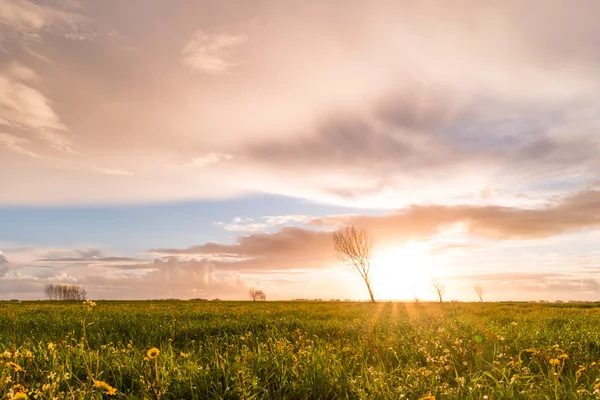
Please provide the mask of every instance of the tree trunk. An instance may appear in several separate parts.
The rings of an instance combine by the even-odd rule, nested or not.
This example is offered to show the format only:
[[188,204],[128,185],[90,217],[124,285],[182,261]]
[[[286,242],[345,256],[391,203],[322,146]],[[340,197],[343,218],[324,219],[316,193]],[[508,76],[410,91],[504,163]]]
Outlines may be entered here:
[[370,298],[372,303],[375,303],[376,301],[373,294],[370,284],[370,282],[366,280],[366,282],[365,280],[369,292]]

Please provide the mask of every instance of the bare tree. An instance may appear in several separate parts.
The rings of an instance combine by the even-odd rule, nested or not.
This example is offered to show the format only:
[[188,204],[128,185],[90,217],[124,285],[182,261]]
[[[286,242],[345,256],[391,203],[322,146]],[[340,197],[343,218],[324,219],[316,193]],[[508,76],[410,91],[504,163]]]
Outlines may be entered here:
[[419,297],[418,297],[416,293],[414,295],[414,300],[415,304],[419,304],[421,301]]
[[45,296],[49,299],[47,300],[55,300],[55,295],[54,286],[55,285],[49,284],[45,286],[44,291]]
[[264,291],[256,289],[250,289],[248,292],[252,301],[263,301],[267,300],[267,295]]
[[352,226],[349,226],[334,233],[333,238],[334,249],[339,259],[343,262],[351,269],[358,273],[366,284],[370,297],[371,301],[376,302],[372,291],[370,271],[371,267],[370,263],[373,245],[373,240],[366,230]]
[[257,301],[266,301],[266,294],[265,292],[261,290],[257,290],[256,293]]
[[434,288],[438,296],[440,304],[441,303],[443,302],[443,296],[445,292],[446,288],[447,287],[436,278],[432,278],[432,285]]
[[479,283],[474,285],[474,289],[477,294],[478,298],[479,298],[480,302],[483,302],[483,295],[485,292],[481,284],[480,285]]
[[87,292],[85,288],[81,286],[75,285],[67,285],[49,284],[45,286],[44,291],[45,296],[50,300],[57,300],[78,301],[85,300],[87,296]]
[[252,288],[249,290],[249,294],[253,301],[265,301],[266,299],[266,295],[264,291]]

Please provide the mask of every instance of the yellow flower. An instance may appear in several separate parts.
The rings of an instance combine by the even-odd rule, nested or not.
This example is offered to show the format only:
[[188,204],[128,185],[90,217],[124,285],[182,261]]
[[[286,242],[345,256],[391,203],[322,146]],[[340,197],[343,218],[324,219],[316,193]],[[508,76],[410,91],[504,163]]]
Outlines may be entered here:
[[94,387],[98,389],[101,389],[105,394],[110,395],[115,395],[117,391],[116,388],[114,388],[105,382],[97,380],[98,381],[94,381]]
[[14,400],[27,400],[28,398],[26,394],[21,392],[17,393],[11,398]]
[[584,366],[580,365],[578,370],[576,372],[576,380],[577,382],[580,377],[583,371],[587,370],[586,369]]
[[20,384],[15,384],[17,385],[13,385],[11,389],[12,389],[12,391],[16,393],[21,392],[25,393],[27,391],[25,387],[24,386]]
[[17,364],[13,362],[6,362],[6,366],[13,370],[15,372],[21,372],[25,370],[20,366]]
[[568,354],[564,353],[566,354],[562,354],[558,356],[558,358],[563,359],[567,359],[569,357]]
[[556,365],[560,364],[560,360],[556,359],[553,359],[549,360],[549,363],[552,365]]
[[190,357],[188,356],[190,355],[183,352],[180,352],[180,356],[184,358]]
[[147,353],[147,357],[150,359],[153,359],[157,357],[160,353],[159,349],[155,348],[151,348]]
[[429,396],[420,397],[419,400],[435,400],[435,396],[431,395],[427,395]]

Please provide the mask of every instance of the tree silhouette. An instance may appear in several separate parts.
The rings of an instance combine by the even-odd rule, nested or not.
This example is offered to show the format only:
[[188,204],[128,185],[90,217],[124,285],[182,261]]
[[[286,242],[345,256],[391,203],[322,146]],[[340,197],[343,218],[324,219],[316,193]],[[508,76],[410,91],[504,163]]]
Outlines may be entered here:
[[475,290],[480,301],[481,302],[483,302],[483,298],[484,290],[481,284],[475,284],[474,286],[474,290]]
[[371,301],[376,302],[372,291],[370,271],[371,267],[370,263],[373,245],[373,240],[366,230],[352,226],[349,226],[334,233],[333,238],[334,249],[339,259],[348,267],[359,274],[365,283],[369,293]]
[[442,303],[443,301],[443,295],[445,294],[446,286],[442,283],[436,278],[432,278],[432,285],[434,288],[436,292],[439,299],[439,302]]
[[252,289],[249,290],[249,294],[253,301],[265,301],[266,299],[266,295],[264,291],[252,288]]

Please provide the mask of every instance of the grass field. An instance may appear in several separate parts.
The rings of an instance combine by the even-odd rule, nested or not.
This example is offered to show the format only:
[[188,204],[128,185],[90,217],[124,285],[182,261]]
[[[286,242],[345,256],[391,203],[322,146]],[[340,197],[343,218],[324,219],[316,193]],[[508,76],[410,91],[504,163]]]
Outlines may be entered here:
[[103,398],[192,399],[258,399],[263,398],[308,399],[513,399],[524,398],[547,399],[600,398],[600,307],[589,304],[469,304],[339,303],[158,301],[154,302],[100,302],[96,304],[46,302],[0,303],[0,396],[10,399],[99,399]]

